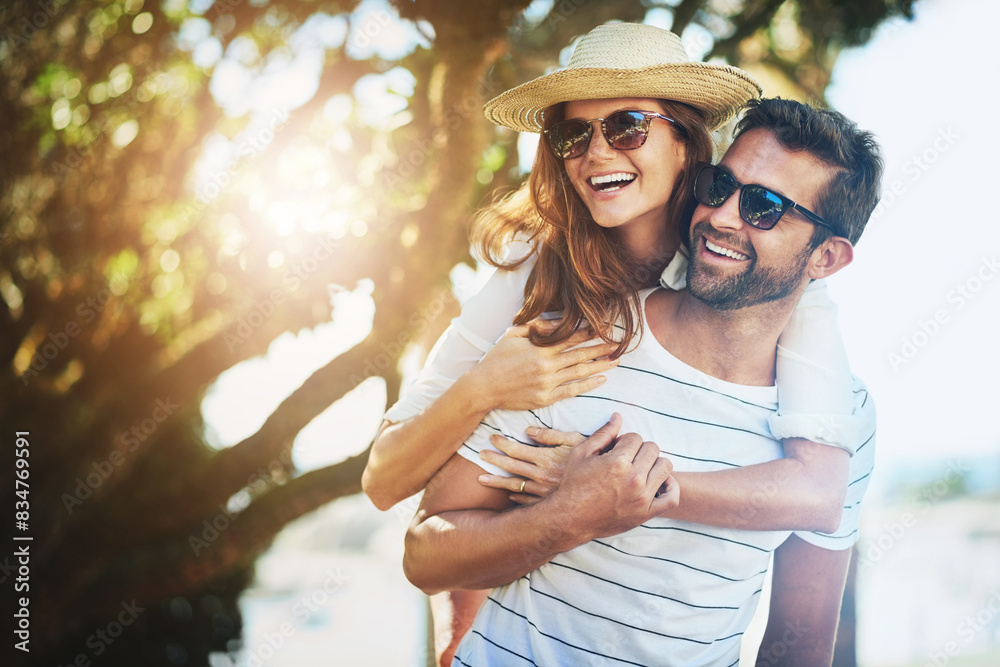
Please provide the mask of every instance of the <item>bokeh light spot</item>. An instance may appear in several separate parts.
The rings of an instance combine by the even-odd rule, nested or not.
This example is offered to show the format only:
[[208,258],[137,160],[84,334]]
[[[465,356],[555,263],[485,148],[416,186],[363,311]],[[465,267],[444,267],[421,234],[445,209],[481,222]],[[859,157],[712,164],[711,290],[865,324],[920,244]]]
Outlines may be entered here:
[[121,124],[115,131],[111,138],[113,145],[118,148],[123,148],[132,142],[138,134],[139,126],[137,120],[131,119]]
[[146,33],[152,26],[153,22],[153,16],[151,12],[142,12],[133,19],[132,26],[133,32],[138,35]]
[[169,273],[174,271],[179,267],[180,261],[180,256],[174,249],[168,249],[161,254],[160,259],[160,266],[164,271]]

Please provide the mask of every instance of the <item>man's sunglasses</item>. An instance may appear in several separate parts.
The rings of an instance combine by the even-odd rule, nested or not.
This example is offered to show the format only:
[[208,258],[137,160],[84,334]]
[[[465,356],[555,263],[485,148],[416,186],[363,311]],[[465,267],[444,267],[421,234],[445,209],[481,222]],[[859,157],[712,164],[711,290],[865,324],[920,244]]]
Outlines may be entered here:
[[633,150],[642,146],[648,137],[650,119],[659,118],[674,123],[673,119],[658,113],[644,111],[624,110],[615,112],[605,118],[597,118],[587,121],[576,119],[561,121],[544,131],[548,144],[556,156],[564,160],[579,157],[587,152],[593,133],[593,122],[600,121],[603,134],[611,147],[617,150]]
[[834,226],[819,216],[784,196],[760,185],[752,184],[745,185],[740,183],[727,171],[707,163],[699,163],[696,167],[698,172],[694,182],[694,197],[700,204],[715,208],[723,205],[735,191],[740,190],[739,213],[743,221],[761,230],[768,230],[774,227],[785,212],[794,208],[812,223],[825,227],[835,234],[839,234]]

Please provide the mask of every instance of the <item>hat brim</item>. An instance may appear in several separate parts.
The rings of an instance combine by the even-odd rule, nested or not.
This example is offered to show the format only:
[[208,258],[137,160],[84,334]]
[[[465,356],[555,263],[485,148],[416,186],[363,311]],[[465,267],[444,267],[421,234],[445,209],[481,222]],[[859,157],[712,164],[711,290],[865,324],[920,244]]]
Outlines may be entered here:
[[742,70],[726,65],[695,62],[658,65],[634,69],[592,68],[565,69],[545,75],[504,92],[484,105],[484,113],[491,122],[524,132],[542,132],[542,111],[555,104],[575,100],[635,97],[673,100],[687,104],[702,112],[710,129],[717,129],[741,110],[749,100],[759,98],[762,92],[760,85]]

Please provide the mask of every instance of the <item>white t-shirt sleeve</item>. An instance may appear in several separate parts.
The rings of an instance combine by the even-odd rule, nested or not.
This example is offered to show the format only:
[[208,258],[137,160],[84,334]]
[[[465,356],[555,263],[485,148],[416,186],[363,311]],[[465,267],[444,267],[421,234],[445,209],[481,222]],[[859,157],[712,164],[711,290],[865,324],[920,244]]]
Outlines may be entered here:
[[[387,411],[384,417],[387,421],[398,422],[414,417],[428,407],[480,360],[512,324],[513,319],[523,304],[524,286],[535,260],[533,255],[514,270],[496,270],[480,291],[463,305],[461,313],[450,325],[434,345],[423,369],[415,381],[404,390],[399,401]],[[511,244],[510,258],[518,258],[530,252],[531,247],[527,242],[516,241]]]
[[852,402],[852,412],[871,426],[858,443],[850,460],[848,485],[840,527],[834,532],[829,534],[814,532],[795,532],[797,536],[809,543],[822,548],[832,550],[841,550],[850,548],[857,542],[859,535],[859,520],[863,498],[870,482],[875,462],[875,407],[872,399],[863,383],[855,379],[851,390]]
[[774,437],[781,439],[796,437],[842,448],[852,454],[874,427],[873,414],[858,409],[853,400],[853,380],[837,321],[837,307],[829,297],[825,281],[817,279],[808,286],[779,339],[777,351],[777,377],[779,409],[768,421]]

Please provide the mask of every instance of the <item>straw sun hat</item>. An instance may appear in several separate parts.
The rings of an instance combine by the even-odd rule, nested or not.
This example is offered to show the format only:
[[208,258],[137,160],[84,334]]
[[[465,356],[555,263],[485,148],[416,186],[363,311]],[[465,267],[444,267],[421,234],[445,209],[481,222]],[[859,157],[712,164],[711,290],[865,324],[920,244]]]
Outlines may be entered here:
[[484,105],[484,113],[490,121],[519,131],[541,132],[544,109],[557,103],[575,100],[633,97],[675,100],[699,109],[704,115],[710,128],[715,130],[738,112],[748,100],[760,97],[761,86],[746,73],[732,66],[691,61],[678,36],[666,30],[649,25],[628,23],[613,23],[597,26],[578,41],[566,68],[540,77],[502,93]]

